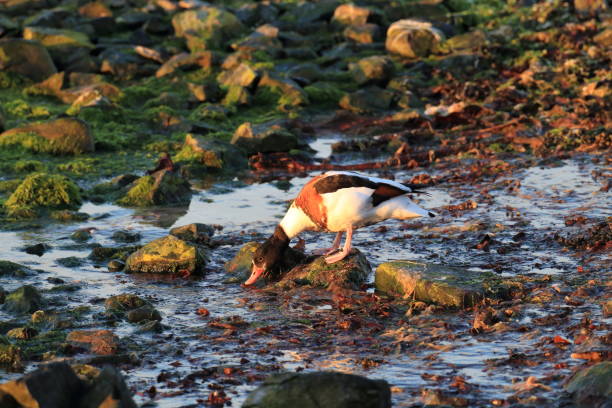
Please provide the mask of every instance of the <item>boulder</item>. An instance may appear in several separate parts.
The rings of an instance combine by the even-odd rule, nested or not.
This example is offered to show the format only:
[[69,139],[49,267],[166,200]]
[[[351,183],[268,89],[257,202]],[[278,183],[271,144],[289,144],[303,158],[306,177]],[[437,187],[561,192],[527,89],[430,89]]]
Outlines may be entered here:
[[133,182],[125,195],[116,202],[125,206],[142,207],[160,205],[181,204],[183,205],[188,203],[191,197],[191,190],[189,182],[177,172],[167,169],[162,169],[152,174],[140,178]]
[[94,378],[92,382],[88,384],[80,399],[80,403],[79,408],[105,408],[109,407],[124,408],[137,408],[137,404],[132,399],[131,394],[123,377],[117,368],[108,366],[103,368],[99,374]]
[[392,78],[395,71],[393,62],[388,56],[372,56],[361,59],[355,63],[349,65],[349,69],[355,81],[360,85],[368,83],[374,83],[384,85]]
[[199,223],[193,223],[191,224],[185,225],[173,228],[169,232],[169,234],[174,236],[185,241],[192,242],[199,244],[209,245],[211,239],[215,232],[214,227],[210,225]]
[[252,68],[248,64],[241,63],[241,64],[232,69],[221,72],[217,78],[218,82],[224,85],[229,86],[236,86],[249,87],[254,84],[258,77],[258,73]]
[[180,68],[183,70],[195,69],[199,68],[206,69],[210,69],[214,65],[215,59],[214,54],[210,51],[200,51],[192,53],[182,53],[172,56],[170,59],[163,63],[161,67],[156,71],[155,76],[158,78],[171,74]]
[[17,406],[24,407],[75,407],[78,403],[78,397],[83,385],[77,376],[71,368],[69,364],[63,363],[52,363],[40,366],[37,370],[27,374],[20,379],[0,384],[0,391],[11,396],[18,402]]
[[92,131],[87,123],[77,118],[60,118],[47,122],[35,124],[30,124],[8,130],[0,134],[0,146],[20,145],[30,150],[37,152],[41,152],[57,154],[78,154],[94,151],[94,140]]
[[391,393],[389,385],[385,380],[372,380],[361,376],[336,372],[314,372],[312,373],[296,373],[278,374],[267,378],[262,385],[249,394],[242,406],[244,408],[317,408],[321,407],[330,408],[391,408]]
[[612,401],[612,361],[605,361],[593,365],[577,372],[569,381],[565,386],[566,391],[573,395],[574,400],[578,408],[596,407],[604,407]]
[[4,278],[9,277],[14,277],[21,278],[25,277],[34,273],[31,269],[25,266],[9,261],[4,260],[0,260],[0,277]]
[[3,307],[6,311],[19,314],[25,314],[32,313],[42,308],[44,304],[43,299],[37,289],[30,285],[24,285],[6,296]]
[[282,276],[281,280],[278,284],[282,287],[289,286],[296,284],[307,284],[315,287],[330,288],[343,288],[357,290],[367,281],[367,278],[372,269],[366,257],[358,249],[353,249],[345,259],[332,264],[327,264],[323,256],[317,257],[312,262],[298,265]]
[[[196,9],[176,13],[172,19],[172,23],[177,37],[185,37],[188,39],[188,45],[191,51],[199,51],[208,48],[222,48],[231,39],[241,36],[247,30],[237,17],[228,11],[215,6],[204,5]],[[189,41],[190,37],[193,41]]]
[[278,95],[278,104],[281,109],[286,109],[292,107],[304,105],[309,103],[307,94],[305,92],[296,82],[290,79],[282,78],[270,73],[265,73],[262,77],[258,84],[257,92],[264,90],[274,93]]
[[100,355],[112,355],[116,354],[119,348],[119,338],[110,330],[103,329],[101,330],[76,330],[69,333],[66,338],[66,341],[76,346],[87,348],[92,353]]
[[497,275],[489,272],[473,272],[464,268],[435,264],[430,264],[411,261],[395,261],[384,263],[378,266],[375,276],[375,284],[376,290],[389,295],[452,307],[472,307],[488,296],[502,298],[508,296],[508,290],[501,282]]
[[348,40],[361,44],[371,44],[380,40],[382,36],[380,27],[378,25],[371,23],[356,25],[352,25],[345,28],[343,32],[343,36]]
[[366,7],[357,6],[357,5],[349,3],[350,4],[343,4],[339,6],[335,9],[332,21],[337,22],[344,25],[362,25],[367,23],[372,11]]
[[25,178],[23,182],[17,188],[6,201],[4,205],[9,215],[20,217],[21,216],[35,216],[38,209],[60,209],[62,208],[75,209],[81,204],[81,199],[78,186],[64,176],[58,175],[51,175],[44,173],[34,173]]
[[83,71],[83,69],[75,69],[73,65],[77,59],[87,60],[90,52],[94,47],[89,38],[85,33],[71,30],[46,27],[36,26],[30,26],[23,29],[23,37],[27,40],[34,40],[39,42],[46,47],[54,61],[60,68]]
[[2,39],[0,42],[0,71],[5,71],[14,72],[24,76],[36,82],[42,81],[57,72],[55,65],[46,48],[38,42],[19,39]]
[[389,109],[393,100],[393,93],[375,86],[369,86],[369,87],[344,95],[340,100],[339,104],[341,108],[358,113],[366,113]]
[[411,58],[415,58],[427,56],[436,50],[441,41],[444,39],[444,35],[430,23],[422,21],[409,19],[405,19],[394,22],[387,30],[387,36],[385,45],[388,52]]
[[255,125],[253,125],[249,122],[244,123],[237,128],[231,141],[231,143],[243,149],[250,155],[258,153],[281,152],[286,152],[292,149],[298,148],[300,144],[297,136],[291,132],[284,121],[273,121]]
[[203,268],[207,261],[208,255],[205,249],[195,244],[187,242],[171,235],[154,240],[129,256],[126,262],[126,272],[151,273],[176,273],[199,274],[203,274]]
[[213,138],[208,138],[188,133],[185,137],[185,142],[182,148],[173,159],[179,163],[183,162],[197,165],[209,170],[218,169],[228,169],[239,170],[247,167],[247,161],[242,152],[233,144]]

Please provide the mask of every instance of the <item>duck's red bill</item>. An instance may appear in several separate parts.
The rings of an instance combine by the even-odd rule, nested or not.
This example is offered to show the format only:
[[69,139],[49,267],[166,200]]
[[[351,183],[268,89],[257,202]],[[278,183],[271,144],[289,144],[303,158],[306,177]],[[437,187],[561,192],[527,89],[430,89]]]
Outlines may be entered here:
[[253,265],[250,277],[244,283],[245,287],[251,285],[257,281],[260,276],[264,273],[265,269],[265,268],[254,266]]

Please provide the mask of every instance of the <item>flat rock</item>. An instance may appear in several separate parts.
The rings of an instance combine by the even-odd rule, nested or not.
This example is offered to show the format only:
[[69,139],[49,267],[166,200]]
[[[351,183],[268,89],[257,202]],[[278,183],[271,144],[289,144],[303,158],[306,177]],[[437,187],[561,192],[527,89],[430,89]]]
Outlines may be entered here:
[[566,391],[572,394],[577,407],[581,408],[600,407],[608,406],[612,401],[612,361],[605,361],[593,365],[577,372],[565,386]]
[[335,372],[314,372],[305,374],[291,373],[274,375],[266,379],[262,385],[251,393],[243,404],[242,408],[322,408],[391,408],[391,392],[388,383],[383,380],[373,380],[360,376]]
[[66,341],[75,345],[88,348],[92,353],[100,355],[112,355],[116,354],[119,347],[119,339],[112,331],[103,329],[101,330],[76,330],[69,333],[66,338]]
[[126,263],[126,272],[149,273],[175,273],[202,274],[208,257],[206,250],[199,245],[182,240],[174,236],[170,235],[155,240],[149,243],[128,257]]
[[394,261],[381,264],[376,270],[375,281],[376,290],[389,295],[452,307],[469,307],[475,305],[489,295],[501,296],[504,290],[496,288],[498,277],[492,273],[473,272],[463,268],[409,261]]

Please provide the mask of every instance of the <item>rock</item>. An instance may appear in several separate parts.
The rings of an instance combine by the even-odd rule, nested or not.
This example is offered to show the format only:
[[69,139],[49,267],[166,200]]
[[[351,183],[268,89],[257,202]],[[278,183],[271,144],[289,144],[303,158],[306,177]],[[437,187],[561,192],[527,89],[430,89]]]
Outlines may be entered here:
[[[271,58],[279,58],[283,49],[283,44],[277,37],[278,28],[271,26],[263,26],[264,28],[259,29],[243,39],[230,45],[237,52],[247,55],[255,53],[265,53]],[[276,30],[276,34],[270,34],[275,30]]]
[[612,300],[604,300],[602,304],[602,309],[603,315],[606,319],[607,318],[612,316]]
[[95,228],[82,228],[73,232],[70,236],[70,237],[73,241],[80,242],[84,242],[90,240],[93,236],[93,231],[95,231]]
[[142,247],[139,244],[134,246],[114,247],[97,247],[93,248],[91,253],[89,254],[88,258],[95,261],[104,261],[109,260],[115,258],[120,260],[124,260],[132,253],[136,251]]
[[381,110],[386,110],[390,108],[393,98],[393,93],[375,86],[371,86],[343,96],[339,103],[340,107],[344,109],[359,113],[364,113],[373,112]]
[[7,295],[3,307],[6,311],[18,314],[24,314],[31,313],[42,308],[44,304],[43,299],[37,289],[30,285],[24,285]]
[[385,46],[388,52],[398,54],[405,57],[414,58],[423,57],[429,55],[437,49],[439,44],[444,38],[442,32],[433,27],[431,23],[417,20],[407,19],[403,19],[395,22],[388,28]]
[[606,28],[606,29],[602,31],[593,37],[593,40],[600,46],[606,48],[612,47],[612,28]]
[[580,15],[585,16],[592,16],[599,13],[606,11],[608,7],[606,0],[573,0],[575,11]]
[[146,305],[139,308],[128,311],[126,316],[128,321],[134,323],[138,323],[142,322],[146,320],[151,320],[160,321],[162,318],[160,314],[156,309],[149,305]]
[[15,400],[19,402],[21,407],[73,407],[78,406],[78,396],[82,387],[82,383],[72,369],[69,364],[62,362],[43,365],[34,371],[25,375],[20,379],[0,384],[0,391],[12,396]]
[[247,88],[242,86],[237,85],[233,85],[228,88],[227,93],[223,99],[222,104],[229,107],[236,106],[246,106],[250,105],[252,101],[252,97],[250,93]]
[[76,56],[83,58],[88,57],[90,52],[94,47],[85,33],[71,30],[43,27],[28,26],[23,28],[23,37],[27,40],[34,40],[39,42],[46,47],[54,61],[61,68],[66,68],[70,66]]
[[209,81],[209,82],[203,84],[187,83],[188,87],[191,94],[197,100],[201,102],[213,102],[218,101],[222,93],[219,87],[216,82]]
[[360,376],[335,372],[314,372],[305,374],[291,373],[274,375],[267,378],[261,386],[249,394],[242,406],[244,408],[317,408],[321,407],[330,408],[391,408],[391,392],[388,383],[383,380],[373,380]]
[[158,205],[183,204],[187,204],[191,197],[191,190],[189,182],[185,179],[177,172],[166,169],[162,169],[152,174],[140,178],[133,183],[126,195],[117,201],[118,204],[126,206],[142,207]]
[[229,86],[238,85],[236,86],[248,87],[252,86],[258,78],[258,73],[248,65],[243,63],[236,67],[231,70],[227,70],[220,73],[217,78],[218,82],[224,85]]
[[456,51],[460,51],[479,50],[487,44],[487,39],[486,35],[483,31],[479,30],[475,30],[470,32],[454,36],[448,39],[446,44],[451,50]]
[[344,38],[361,44],[371,44],[382,39],[381,30],[379,26],[375,24],[369,23],[367,24],[357,25],[353,25],[349,26],[344,29],[343,34]]
[[198,223],[193,223],[191,224],[185,225],[173,228],[169,232],[169,234],[174,236],[185,241],[192,242],[199,244],[209,245],[211,239],[215,232],[214,227],[210,225]]
[[157,239],[149,243],[139,250],[129,256],[126,262],[126,272],[151,273],[175,273],[202,274],[208,256],[205,250],[201,247],[195,244],[184,241],[171,235]]
[[57,210],[55,211],[51,211],[50,216],[52,219],[63,222],[76,221],[86,221],[90,216],[86,213],[67,210]]
[[136,232],[137,233],[132,233],[128,231],[124,231],[120,230],[113,233],[111,237],[112,240],[119,243],[129,243],[138,242],[141,238],[141,237],[140,233]]
[[163,327],[161,323],[159,321],[155,320],[146,320],[141,322],[135,330],[134,332],[137,333],[159,333],[163,331]]
[[31,269],[19,264],[10,261],[0,260],[0,277],[6,278],[7,277],[14,277],[21,278],[25,277],[34,273]]
[[188,40],[188,46],[192,52],[203,50],[207,48],[222,48],[231,39],[241,36],[246,30],[242,23],[231,13],[219,7],[204,5],[195,10],[189,10],[177,13],[172,19],[172,23],[177,37],[186,37]]
[[282,276],[279,286],[292,285],[296,283],[326,288],[345,288],[354,290],[358,290],[362,284],[366,282],[368,276],[372,269],[366,257],[358,249],[353,249],[349,255],[344,259],[333,264],[326,264],[324,257],[318,257],[310,263],[298,265]]
[[136,295],[130,294],[122,294],[118,295],[112,296],[105,300],[104,304],[106,311],[106,313],[117,317],[123,317],[128,311],[137,309],[146,306],[150,306],[150,303],[144,299]]
[[393,62],[388,56],[372,56],[361,59],[355,63],[349,65],[349,69],[355,81],[360,85],[368,83],[374,83],[384,85],[391,79],[395,71]]
[[24,249],[25,252],[29,254],[38,255],[36,256],[41,256],[47,251],[52,248],[50,246],[44,243],[33,244],[35,245],[26,246]]
[[9,330],[6,334],[7,337],[12,338],[23,340],[28,340],[34,337],[38,334],[38,330],[30,327],[20,327]]
[[83,394],[80,400],[79,408],[108,408],[112,407],[121,408],[137,408],[136,404],[133,400],[124,379],[119,370],[113,367],[105,366],[98,376],[94,378],[91,384],[88,384],[87,390]]
[[266,88],[267,90],[279,94],[278,104],[281,109],[285,109],[296,106],[305,105],[309,103],[307,94],[305,92],[296,82],[290,79],[284,79],[269,73],[265,73],[258,84],[257,92],[259,93]]
[[85,263],[84,259],[72,256],[71,257],[67,257],[61,258],[56,259],[57,264],[69,268],[76,268],[81,266]]
[[118,259],[112,259],[107,263],[107,267],[110,273],[111,272],[117,272],[122,271],[125,267],[125,262],[122,261]]
[[612,362],[604,361],[593,365],[577,372],[569,381],[565,386],[566,391],[573,395],[574,400],[578,408],[597,407],[604,407],[612,401]]
[[5,71],[14,72],[24,76],[36,82],[42,81],[57,72],[55,65],[46,48],[38,42],[19,39],[2,39],[0,42],[0,71]]
[[203,167],[208,170],[221,169],[228,169],[237,170],[247,168],[247,161],[240,149],[230,143],[213,138],[208,138],[188,133],[185,137],[185,142],[182,148],[174,158],[176,162],[183,162],[195,164]]
[[299,147],[299,141],[296,135],[289,130],[284,121],[273,121],[251,126],[250,122],[244,123],[237,128],[231,141],[231,143],[242,148],[250,155],[258,153],[281,152],[285,152]]
[[501,284],[497,275],[490,273],[472,272],[463,268],[409,261],[394,261],[381,264],[376,270],[375,281],[376,290],[392,296],[397,296],[440,305],[454,307],[470,307],[483,300],[486,296],[497,297],[506,297],[508,291],[506,287]]
[[103,329],[101,330],[78,330],[72,331],[66,336],[66,341],[80,347],[85,347],[95,354],[104,355],[112,355],[116,354],[119,347],[119,339],[112,331]]
[[308,95],[310,100],[314,103],[325,103],[335,107],[341,99],[345,94],[335,83],[322,81],[318,81],[304,88]]
[[47,122],[36,124],[31,124],[11,129],[0,134],[0,146],[4,145],[6,146],[18,144],[36,152],[43,152],[57,154],[78,154],[94,151],[94,142],[93,135],[88,124],[79,119],[73,118],[61,118]]
[[99,1],[94,1],[85,4],[78,9],[79,14],[83,16],[88,18],[95,19],[107,17],[112,17],[113,15],[112,11],[103,3]]
[[366,7],[363,7],[352,4],[343,4],[339,6],[335,9],[332,21],[337,22],[344,25],[362,25],[367,23],[372,11]]
[[196,69],[201,68],[206,70],[212,68],[215,62],[215,55],[210,51],[199,51],[192,53],[182,53],[172,56],[168,61],[164,62],[160,68],[156,71],[155,76],[158,78],[171,74],[180,68],[184,70]]
[[[2,340],[0,338],[0,367],[8,368],[13,371],[18,371],[23,368],[22,361],[22,356],[21,349],[16,346],[8,344],[2,344]],[[0,394],[3,390],[3,384],[0,384]]]
[[297,82],[310,84],[319,80],[323,78],[324,74],[317,64],[311,63],[304,63],[302,64],[296,65],[290,68],[287,72],[288,77],[289,77]]
[[70,180],[60,175],[51,175],[43,173],[34,173],[26,177],[23,181],[5,202],[4,205],[9,215],[19,217],[26,211],[30,211],[24,216],[29,217],[35,216],[38,209],[48,209],[69,208],[76,209],[81,203],[81,199],[78,187]]

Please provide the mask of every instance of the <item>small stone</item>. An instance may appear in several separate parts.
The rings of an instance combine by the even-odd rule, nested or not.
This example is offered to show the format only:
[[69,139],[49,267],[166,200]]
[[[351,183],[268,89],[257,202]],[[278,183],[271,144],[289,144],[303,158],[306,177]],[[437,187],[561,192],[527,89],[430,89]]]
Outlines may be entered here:
[[343,32],[343,36],[347,39],[357,43],[364,44],[371,44],[377,41],[381,40],[382,36],[380,27],[376,24],[368,23],[369,24],[356,25],[352,25],[345,28]]
[[339,103],[340,107],[344,109],[359,113],[366,113],[389,109],[393,99],[393,93],[375,86],[371,86],[343,96]]
[[247,160],[242,151],[237,147],[223,140],[219,140],[215,138],[209,138],[189,133],[185,137],[184,147],[174,156],[175,162],[191,164],[207,173],[214,170],[237,170],[246,168],[248,164]]
[[235,85],[243,87],[250,87],[256,81],[258,77],[258,73],[254,70],[248,65],[243,63],[239,65],[231,70],[223,71],[217,78],[220,83],[227,86],[231,86]]
[[193,242],[201,244],[208,244],[215,231],[214,227],[210,225],[198,223],[194,223],[172,228],[169,232],[169,234],[174,236],[185,241]]
[[36,329],[29,327],[19,327],[21,328],[16,328],[9,330],[6,334],[7,337],[24,340],[28,340],[34,337],[39,333]]
[[122,271],[125,267],[125,263],[122,261],[118,259],[113,259],[108,262],[107,267],[110,273],[111,272],[117,272]]
[[131,243],[139,241],[141,237],[140,233],[132,233],[128,231],[117,231],[112,234],[111,239],[116,242],[123,243]]
[[126,271],[134,273],[169,273],[202,274],[209,255],[204,248],[192,243],[187,242],[170,235],[165,237],[154,240],[129,256],[126,262]]
[[231,143],[243,148],[250,155],[258,153],[281,152],[288,151],[299,147],[299,142],[297,136],[288,129],[283,121],[273,121],[255,125],[253,125],[249,122],[244,123],[237,128],[231,141]]
[[96,230],[93,228],[83,228],[75,231],[71,234],[70,238],[74,241],[79,242],[83,242],[87,241],[93,237],[92,232]]
[[361,85],[368,83],[375,83],[385,85],[390,80],[393,75],[395,70],[392,60],[386,56],[373,56],[361,59],[355,63],[349,65],[349,69],[356,82]]
[[339,6],[335,9],[334,14],[331,20],[345,25],[359,25],[366,24],[369,17],[372,13],[370,9],[352,4],[343,4]]
[[119,294],[121,295],[110,296],[105,302],[105,308],[107,313],[115,315],[123,315],[128,311],[140,308],[151,304],[149,302],[136,295],[130,294]]
[[38,255],[36,256],[41,256],[52,247],[44,243],[39,243],[37,244],[31,245],[24,248],[24,251],[29,254]]
[[127,316],[127,320],[133,323],[139,323],[146,320],[155,320],[160,321],[162,318],[160,314],[156,309],[149,305],[144,305],[142,307],[128,311]]

